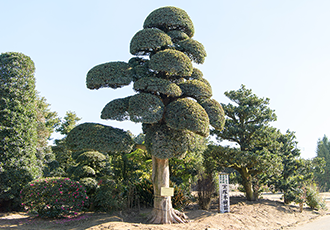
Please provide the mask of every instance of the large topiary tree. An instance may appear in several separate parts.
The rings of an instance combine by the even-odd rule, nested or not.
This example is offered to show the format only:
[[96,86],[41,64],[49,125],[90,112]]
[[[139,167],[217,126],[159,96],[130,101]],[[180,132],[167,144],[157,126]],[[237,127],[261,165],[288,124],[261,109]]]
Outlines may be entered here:
[[37,103],[37,92],[35,88],[35,76],[34,78],[35,67],[31,58],[21,53],[11,52],[0,54],[0,207],[5,207],[11,209],[19,209],[19,192],[24,185],[42,174],[42,169],[38,166],[36,153],[38,137],[37,128],[38,124]]
[[101,114],[102,119],[110,119],[119,121],[130,120],[134,122],[142,122],[143,130],[146,135],[145,143],[147,150],[153,155],[153,172],[152,176],[154,187],[154,209],[150,223],[183,223],[186,219],[185,215],[173,209],[170,197],[161,196],[161,187],[169,187],[169,158],[176,157],[183,157],[194,144],[195,135],[209,136],[209,124],[220,131],[223,127],[225,122],[223,109],[219,103],[211,98],[212,94],[211,86],[203,76],[202,72],[192,66],[192,61],[201,65],[207,55],[202,44],[192,38],[194,34],[194,26],[188,15],[184,10],[174,7],[162,7],[149,14],[144,23],[143,28],[134,35],[130,44],[130,53],[135,56],[127,62],[111,62],[98,65],[92,68],[87,75],[87,88],[92,89],[107,87],[115,89],[134,83],[133,87],[137,94],[124,98],[116,99],[108,103],[104,108]]

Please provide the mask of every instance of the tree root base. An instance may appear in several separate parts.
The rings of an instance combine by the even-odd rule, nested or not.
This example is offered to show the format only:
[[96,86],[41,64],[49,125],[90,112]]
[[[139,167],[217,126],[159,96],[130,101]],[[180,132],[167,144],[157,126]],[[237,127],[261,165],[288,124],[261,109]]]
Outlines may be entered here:
[[154,209],[152,214],[148,221],[149,223],[154,224],[178,224],[189,223],[188,218],[184,213],[179,211],[172,208],[172,209],[168,211],[164,210],[156,210]]

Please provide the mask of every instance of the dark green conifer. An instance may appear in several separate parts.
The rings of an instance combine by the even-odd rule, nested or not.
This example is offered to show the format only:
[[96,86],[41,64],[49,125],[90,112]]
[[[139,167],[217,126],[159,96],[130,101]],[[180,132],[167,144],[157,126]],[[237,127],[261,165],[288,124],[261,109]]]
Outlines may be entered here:
[[29,182],[42,174],[42,166],[37,164],[36,152],[38,140],[37,125],[38,127],[37,100],[37,92],[35,88],[35,76],[34,78],[35,67],[33,61],[27,56],[21,53],[12,52],[8,53],[2,53],[0,56],[0,206],[10,209],[15,209],[19,208],[19,193],[23,186]]

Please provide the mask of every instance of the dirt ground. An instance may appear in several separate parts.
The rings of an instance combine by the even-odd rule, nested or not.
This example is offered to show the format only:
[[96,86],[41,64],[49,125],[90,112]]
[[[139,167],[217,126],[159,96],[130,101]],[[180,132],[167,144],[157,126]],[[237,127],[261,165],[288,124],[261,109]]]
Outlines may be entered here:
[[286,229],[312,221],[321,216],[330,214],[330,193],[321,194],[327,199],[328,211],[313,211],[306,207],[301,214],[297,205],[284,205],[280,198],[281,194],[264,194],[262,199],[256,202],[247,202],[244,197],[237,193],[231,194],[230,203],[230,213],[221,214],[216,211],[218,210],[217,199],[213,200],[210,210],[199,210],[197,204],[192,204],[184,211],[191,221],[186,224],[160,225],[146,224],[146,220],[152,209],[133,210],[129,212],[119,212],[111,214],[103,213],[84,213],[77,217],[70,219],[46,220],[30,216],[24,213],[0,213],[0,229],[92,229],[99,230],[103,229],[122,230],[149,230],[172,229],[177,230],[179,229],[202,230],[206,229],[211,230],[219,229],[223,230],[250,229]]

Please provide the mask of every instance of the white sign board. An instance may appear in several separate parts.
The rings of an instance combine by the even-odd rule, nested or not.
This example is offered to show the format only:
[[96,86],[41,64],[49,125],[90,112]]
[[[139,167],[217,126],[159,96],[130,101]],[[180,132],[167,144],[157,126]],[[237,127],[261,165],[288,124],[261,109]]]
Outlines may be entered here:
[[219,177],[219,197],[220,209],[220,213],[223,213],[230,212],[230,208],[229,189],[229,175],[227,174],[220,174]]

